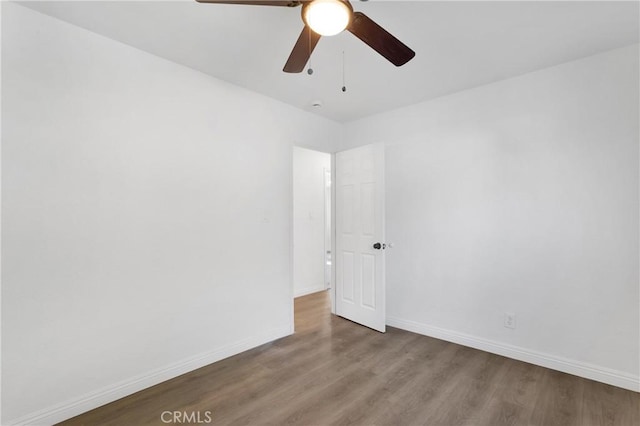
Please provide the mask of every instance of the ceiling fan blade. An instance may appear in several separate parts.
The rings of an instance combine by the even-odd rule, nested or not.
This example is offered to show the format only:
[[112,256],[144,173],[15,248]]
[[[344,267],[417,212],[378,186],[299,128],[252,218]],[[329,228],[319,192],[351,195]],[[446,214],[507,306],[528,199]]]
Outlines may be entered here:
[[284,72],[293,73],[299,73],[303,70],[309,59],[321,36],[310,29],[309,27],[305,25],[283,69]]
[[298,6],[302,4],[302,0],[298,1],[299,0],[195,0],[200,3],[225,4],[252,5],[271,6],[275,6],[294,7]]
[[415,52],[376,23],[361,12],[354,12],[351,23],[347,29],[353,34],[380,54],[395,65],[400,66],[405,64],[415,56]]

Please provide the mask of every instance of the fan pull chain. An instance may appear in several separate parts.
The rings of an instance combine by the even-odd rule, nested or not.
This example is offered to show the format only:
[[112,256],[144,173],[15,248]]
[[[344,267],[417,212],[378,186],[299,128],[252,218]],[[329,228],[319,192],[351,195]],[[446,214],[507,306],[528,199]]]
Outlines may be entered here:
[[345,54],[343,50],[342,55],[342,84],[343,82],[342,89],[341,87],[342,92],[346,92],[345,73]]
[[311,63],[311,29],[309,28],[307,32],[308,34],[308,46],[307,44],[308,50],[308,55],[309,61],[308,59],[309,65],[309,66],[307,70],[308,75],[312,75],[314,71],[313,70],[310,63]]

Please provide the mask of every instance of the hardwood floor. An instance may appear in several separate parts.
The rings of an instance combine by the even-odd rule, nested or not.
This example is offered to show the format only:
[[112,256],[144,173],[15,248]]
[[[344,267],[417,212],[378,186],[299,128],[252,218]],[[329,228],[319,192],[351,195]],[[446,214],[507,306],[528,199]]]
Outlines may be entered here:
[[199,412],[201,422],[207,421],[206,412],[210,410],[211,424],[232,425],[452,425],[563,425],[640,425],[640,394],[469,348],[393,328],[382,334],[331,315],[328,294],[324,292],[295,299],[296,334],[194,371],[66,421],[63,425],[164,425],[160,417],[164,411]]

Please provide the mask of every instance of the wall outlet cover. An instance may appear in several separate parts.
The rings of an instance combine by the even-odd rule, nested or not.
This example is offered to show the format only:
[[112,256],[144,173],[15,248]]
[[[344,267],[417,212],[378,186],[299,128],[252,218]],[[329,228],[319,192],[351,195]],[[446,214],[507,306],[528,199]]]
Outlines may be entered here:
[[514,329],[516,328],[516,317],[515,313],[505,312],[504,317],[504,327]]

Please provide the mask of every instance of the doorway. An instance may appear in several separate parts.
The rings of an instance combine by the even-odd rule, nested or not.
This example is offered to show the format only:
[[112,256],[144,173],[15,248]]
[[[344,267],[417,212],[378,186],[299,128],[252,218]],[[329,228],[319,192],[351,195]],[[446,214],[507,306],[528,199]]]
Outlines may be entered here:
[[332,287],[332,225],[331,221],[332,211],[332,179],[331,154],[293,146],[293,290],[294,298],[328,290]]

